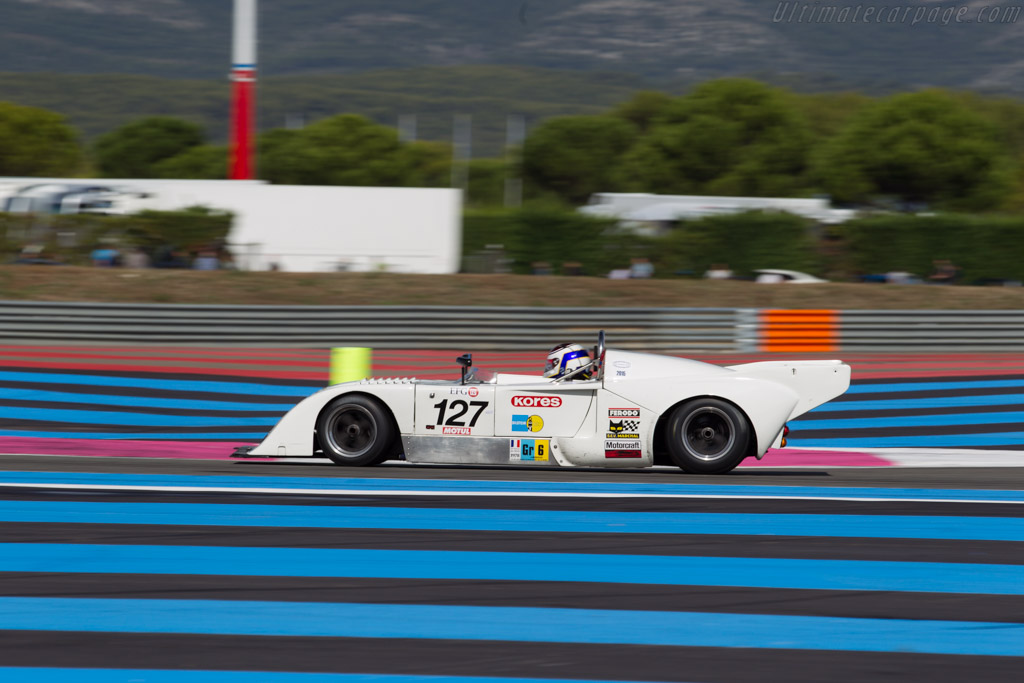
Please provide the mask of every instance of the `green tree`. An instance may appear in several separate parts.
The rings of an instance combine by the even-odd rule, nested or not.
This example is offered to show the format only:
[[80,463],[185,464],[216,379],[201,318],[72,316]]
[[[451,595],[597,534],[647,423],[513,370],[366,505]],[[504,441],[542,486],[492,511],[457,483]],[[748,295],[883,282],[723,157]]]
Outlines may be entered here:
[[688,271],[699,276],[716,263],[725,263],[739,275],[750,276],[758,268],[783,268],[815,273],[820,267],[816,241],[809,229],[809,220],[787,213],[751,211],[742,213],[711,216],[680,223],[679,227],[658,240],[658,246],[651,256],[657,272],[666,274],[681,271]]
[[173,211],[143,211],[124,219],[129,224],[124,234],[127,241],[148,251],[153,252],[163,246],[171,245],[176,248],[189,251],[223,242],[227,239],[233,220],[232,213],[201,206],[195,206]]
[[664,115],[673,102],[673,97],[661,91],[640,91],[629,100],[615,107],[612,112],[613,115],[631,122],[640,132],[646,132],[654,126]]
[[619,174],[622,184],[629,190],[674,194],[679,193],[770,196],[799,194],[806,191],[805,175],[812,142],[805,119],[786,93],[753,81],[742,79],[724,79],[703,84],[688,95],[677,99],[667,107],[651,130],[624,156]]
[[260,141],[260,176],[274,183],[289,184],[366,186],[446,186],[450,180],[450,152],[448,146],[440,143],[421,142],[402,144],[393,128],[377,124],[362,116],[346,114],[323,119],[301,130],[275,130],[262,135]]
[[66,124],[63,117],[47,110],[0,102],[0,175],[15,176],[48,176],[61,177],[75,174],[82,161],[81,149],[75,131]]
[[136,120],[101,136],[95,143],[96,163],[103,177],[114,178],[149,178],[158,177],[156,167],[161,162],[203,144],[205,134],[199,125],[172,117],[156,116]]
[[305,184],[301,181],[312,175],[305,170],[313,161],[306,158],[304,152],[308,145],[302,145],[301,130],[273,129],[260,135],[257,142],[258,156],[258,174],[260,178],[276,183],[289,184]]
[[526,139],[523,150],[523,173],[525,181],[543,193],[551,193],[568,202],[578,204],[585,202],[593,193],[619,190],[615,177],[615,170],[623,154],[630,148],[637,136],[636,128],[629,122],[613,116],[573,116],[552,119],[541,124]]
[[271,182],[285,184],[371,186],[399,185],[402,180],[402,166],[398,160],[400,145],[396,131],[356,115],[338,115],[317,122],[299,131],[276,131],[267,138],[260,168],[260,175]]
[[451,182],[451,175],[452,153],[451,146],[445,143],[425,141],[418,141],[402,144],[398,152],[397,162],[402,170],[401,186],[414,187],[448,187]]
[[844,240],[848,267],[855,272],[872,273],[891,271],[908,271],[925,279],[933,270],[935,260],[949,260],[960,269],[960,281],[966,284],[982,283],[987,279],[1003,279],[1024,280],[1024,265],[1019,256],[1024,246],[1024,217],[998,214],[954,214],[938,212],[924,215],[885,213],[852,220],[837,227]]
[[504,205],[506,180],[509,174],[509,166],[504,159],[475,159],[469,162],[469,180],[467,204],[476,207],[500,207]]
[[838,134],[850,120],[865,108],[875,102],[872,98],[860,93],[843,92],[835,93],[814,93],[813,94],[795,93],[791,94],[792,101],[803,115],[815,140],[820,141]]
[[227,146],[205,145],[192,147],[181,153],[157,163],[153,167],[155,177],[171,179],[225,179],[227,175],[227,164],[228,150]]
[[936,90],[896,95],[867,108],[850,122],[821,152],[817,162],[817,171],[824,187],[837,199],[843,201],[866,201],[879,196],[891,197],[906,201],[931,203],[941,207],[969,209],[992,209],[1004,202],[1012,188],[1014,168],[995,125],[953,96]]
[[580,263],[584,273],[590,275],[603,275],[613,268],[628,267],[632,255],[647,255],[646,252],[631,250],[645,248],[647,240],[637,236],[618,233],[615,220],[589,216],[570,209],[561,204],[547,205],[540,203],[520,209],[502,209],[470,210],[465,213],[463,225],[463,252],[468,256],[490,244],[502,244],[515,272],[530,273],[535,262],[546,262],[557,273],[561,272],[566,262]]

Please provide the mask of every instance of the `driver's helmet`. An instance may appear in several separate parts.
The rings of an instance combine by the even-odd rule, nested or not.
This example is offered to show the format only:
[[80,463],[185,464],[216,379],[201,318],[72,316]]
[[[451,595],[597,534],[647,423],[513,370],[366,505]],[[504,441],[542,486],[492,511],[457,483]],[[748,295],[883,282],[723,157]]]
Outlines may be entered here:
[[[554,346],[548,354],[543,376],[547,378],[559,378],[591,363],[591,357],[588,351],[581,345],[577,343],[565,343]],[[575,375],[574,378],[589,379],[592,372],[589,369]]]

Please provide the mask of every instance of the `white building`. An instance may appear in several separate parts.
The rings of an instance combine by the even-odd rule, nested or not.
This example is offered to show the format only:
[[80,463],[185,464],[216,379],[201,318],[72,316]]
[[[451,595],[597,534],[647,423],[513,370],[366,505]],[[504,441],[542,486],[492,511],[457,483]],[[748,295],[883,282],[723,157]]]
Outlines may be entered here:
[[656,232],[666,225],[682,220],[696,219],[712,215],[728,214],[754,210],[776,211],[794,214],[825,224],[840,223],[853,218],[856,214],[853,210],[832,208],[828,199],[820,198],[809,199],[683,195],[662,195],[643,193],[597,193],[592,196],[588,205],[581,208],[581,212],[595,216],[615,218],[625,225],[644,232]]
[[272,185],[259,181],[141,180],[0,178],[0,210],[22,212],[131,214],[143,209],[172,210],[201,206],[232,212],[235,216],[228,242],[241,269],[265,270],[274,265],[286,271],[319,272],[344,270],[419,273],[454,273],[459,271],[461,255],[462,196],[460,190],[427,188],[398,188]]

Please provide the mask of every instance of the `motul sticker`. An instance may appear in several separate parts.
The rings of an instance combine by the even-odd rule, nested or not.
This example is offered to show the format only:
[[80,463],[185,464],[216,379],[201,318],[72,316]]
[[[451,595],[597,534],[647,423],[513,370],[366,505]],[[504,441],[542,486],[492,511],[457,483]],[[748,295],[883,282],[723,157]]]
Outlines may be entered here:
[[454,427],[448,426],[443,428],[443,434],[448,435],[471,435],[471,428],[467,427]]
[[535,408],[557,408],[562,405],[562,401],[561,397],[555,396],[514,396],[511,400],[511,404],[516,407]]

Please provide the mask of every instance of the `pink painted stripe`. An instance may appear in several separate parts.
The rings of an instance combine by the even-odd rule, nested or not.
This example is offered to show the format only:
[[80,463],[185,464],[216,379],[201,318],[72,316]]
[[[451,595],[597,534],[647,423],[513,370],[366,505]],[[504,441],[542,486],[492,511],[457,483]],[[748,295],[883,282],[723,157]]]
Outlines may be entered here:
[[9,454],[126,457],[227,460],[238,446],[255,444],[226,442],[192,442],[125,440],[0,437],[0,451]]
[[760,461],[749,457],[741,463],[740,467],[790,467],[794,466],[813,467],[875,467],[894,466],[893,462],[868,453],[851,451],[811,450],[799,449],[771,449]]

